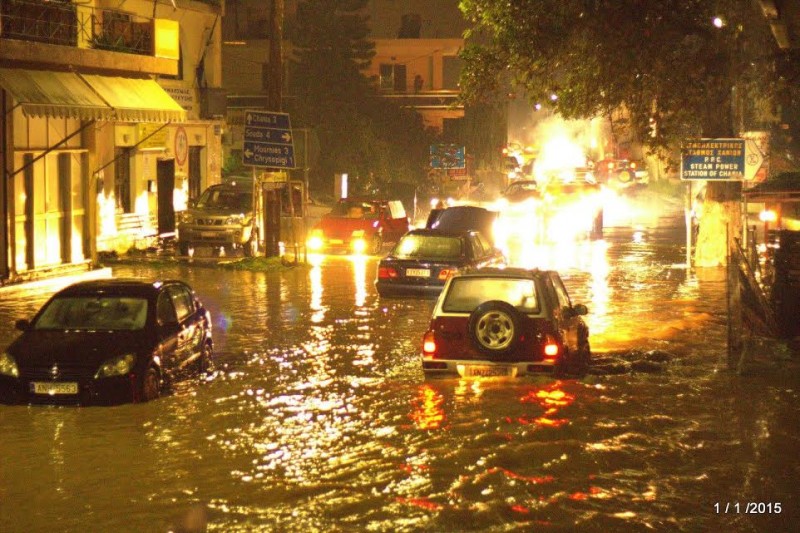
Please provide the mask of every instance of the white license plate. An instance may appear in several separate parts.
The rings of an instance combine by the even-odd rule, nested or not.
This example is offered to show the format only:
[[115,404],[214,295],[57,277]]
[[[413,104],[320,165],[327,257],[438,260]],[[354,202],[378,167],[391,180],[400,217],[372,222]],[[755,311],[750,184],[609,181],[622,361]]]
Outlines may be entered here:
[[79,391],[77,382],[31,382],[30,385],[31,392],[35,394],[56,395],[71,395],[78,394]]
[[512,377],[516,376],[516,367],[501,365],[464,365],[463,369],[459,366],[460,374],[464,377]]
[[218,232],[213,232],[201,231],[200,233],[200,237],[203,238],[214,238],[218,236]]
[[431,273],[430,269],[418,269],[410,268],[405,270],[406,276],[411,277],[430,277]]

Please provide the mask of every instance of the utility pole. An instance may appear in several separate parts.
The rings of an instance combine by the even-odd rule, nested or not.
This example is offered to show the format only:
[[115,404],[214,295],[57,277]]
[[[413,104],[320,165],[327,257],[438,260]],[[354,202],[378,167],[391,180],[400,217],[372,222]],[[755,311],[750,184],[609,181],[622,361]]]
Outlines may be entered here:
[[[269,67],[267,85],[267,103],[269,111],[282,112],[283,34],[284,10],[284,0],[271,0],[269,38]],[[281,188],[272,179],[273,183],[262,184],[262,194],[264,210],[265,252],[266,257],[276,257],[280,255],[281,226]],[[281,171],[273,169],[276,173]]]
[[283,46],[284,0],[272,0],[272,5],[270,13],[269,64],[268,89],[268,101],[269,111],[282,112]]

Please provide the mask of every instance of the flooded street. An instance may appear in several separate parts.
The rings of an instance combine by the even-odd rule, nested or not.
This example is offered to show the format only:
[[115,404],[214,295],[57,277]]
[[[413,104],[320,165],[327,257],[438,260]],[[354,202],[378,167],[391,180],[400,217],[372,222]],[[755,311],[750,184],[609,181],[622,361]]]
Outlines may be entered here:
[[[800,386],[796,364],[785,359],[743,378],[725,371],[725,284],[721,272],[686,273],[680,226],[610,229],[605,240],[563,249],[514,251],[516,264],[558,268],[575,302],[588,304],[592,348],[600,362],[612,354],[655,351],[668,359],[646,372],[627,367],[625,357],[614,357],[627,372],[595,372],[580,380],[530,379],[500,380],[424,379],[418,351],[434,302],[408,299],[380,300],[374,288],[377,258],[328,257],[283,273],[229,271],[183,266],[114,266],[114,276],[180,278],[191,284],[212,313],[218,375],[203,383],[183,383],[170,395],[148,404],[83,408],[0,406],[0,531],[169,531],[207,520],[208,531],[528,531],[532,530],[645,531],[791,531],[800,519],[797,482],[800,477]],[[0,295],[0,340],[5,347],[14,336],[13,320],[32,316],[54,289]]]

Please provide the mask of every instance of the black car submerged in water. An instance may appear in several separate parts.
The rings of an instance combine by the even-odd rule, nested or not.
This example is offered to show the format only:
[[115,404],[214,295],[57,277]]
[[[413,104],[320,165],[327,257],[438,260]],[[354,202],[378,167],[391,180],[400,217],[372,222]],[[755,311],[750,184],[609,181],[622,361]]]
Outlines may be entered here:
[[148,282],[136,280],[109,279],[77,283],[56,293],[30,321],[21,319],[16,325],[23,333],[0,356],[0,400],[9,403],[70,405],[107,404],[147,401],[157,398],[166,385],[190,374],[207,371],[211,364],[212,344],[210,315],[188,285],[179,281]]

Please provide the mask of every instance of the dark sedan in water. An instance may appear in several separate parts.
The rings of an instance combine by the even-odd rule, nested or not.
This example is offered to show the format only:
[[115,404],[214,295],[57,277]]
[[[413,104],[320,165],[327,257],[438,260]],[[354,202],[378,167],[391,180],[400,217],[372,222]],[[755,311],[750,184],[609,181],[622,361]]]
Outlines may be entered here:
[[152,282],[112,279],[82,282],[66,288],[54,295],[31,320],[19,320],[16,325],[23,333],[0,356],[0,399],[7,403],[75,405],[121,403],[147,401],[157,398],[170,383],[182,377],[208,370],[211,364],[212,344],[210,315],[188,285],[179,281]]
[[455,273],[488,266],[501,266],[506,264],[505,257],[497,248],[493,247],[484,235],[477,231],[448,232],[435,229],[417,229],[409,232],[401,238],[389,255],[379,262],[376,289],[381,297],[409,296],[437,297],[446,281]]

